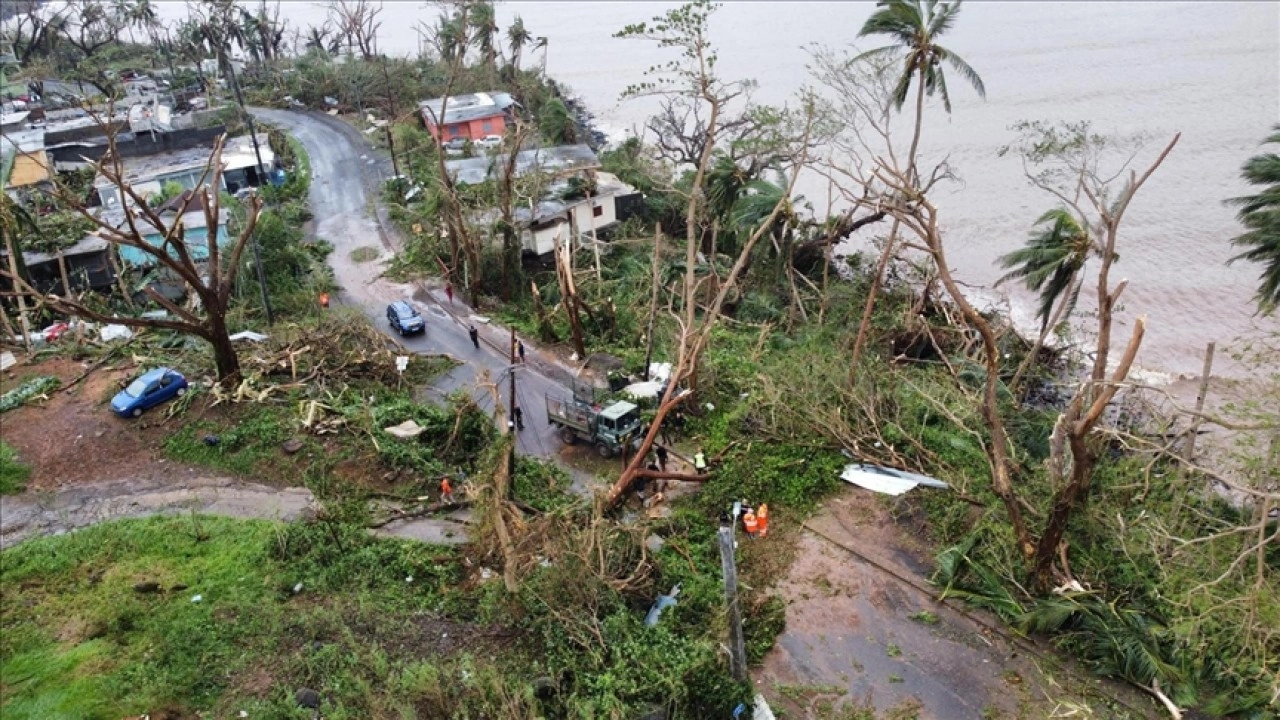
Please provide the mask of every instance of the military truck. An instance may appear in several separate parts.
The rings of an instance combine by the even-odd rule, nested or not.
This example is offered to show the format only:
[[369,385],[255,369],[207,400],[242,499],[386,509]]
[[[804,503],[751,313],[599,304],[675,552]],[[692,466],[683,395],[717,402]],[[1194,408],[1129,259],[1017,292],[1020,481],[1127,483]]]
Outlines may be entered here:
[[558,435],[565,444],[572,445],[580,441],[593,444],[598,454],[603,458],[609,458],[619,453],[626,447],[639,448],[642,427],[637,405],[620,400],[607,405],[578,398],[576,393],[573,399],[545,395],[548,424],[558,428]]

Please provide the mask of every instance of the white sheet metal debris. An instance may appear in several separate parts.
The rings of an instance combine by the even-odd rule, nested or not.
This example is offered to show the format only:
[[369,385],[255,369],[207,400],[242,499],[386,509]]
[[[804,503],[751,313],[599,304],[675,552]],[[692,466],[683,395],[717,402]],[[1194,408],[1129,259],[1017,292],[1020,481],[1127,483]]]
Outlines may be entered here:
[[126,326],[118,324],[109,324],[103,326],[100,330],[100,337],[102,341],[107,342],[118,339],[130,339],[133,335],[133,331]]
[[385,431],[395,437],[403,439],[410,439],[416,437],[427,429],[421,426],[412,420],[408,420],[400,424],[384,428]]
[[666,363],[651,363],[649,367],[649,377],[651,381],[655,381],[661,383],[666,381],[670,377],[672,370],[672,364],[668,362]]
[[852,464],[845,467],[840,477],[844,480],[869,490],[893,496],[898,496],[920,485],[941,489],[950,488],[947,483],[930,477],[891,468],[869,464]]
[[3,353],[0,353],[0,371],[8,370],[8,369],[16,364],[16,359],[13,353],[5,350]]
[[234,342],[242,341],[261,342],[266,340],[269,336],[252,331],[243,331],[229,336],[229,339]]
[[657,398],[664,388],[664,383],[654,380],[650,380],[631,384],[623,388],[621,392],[626,395],[634,399],[646,399]]

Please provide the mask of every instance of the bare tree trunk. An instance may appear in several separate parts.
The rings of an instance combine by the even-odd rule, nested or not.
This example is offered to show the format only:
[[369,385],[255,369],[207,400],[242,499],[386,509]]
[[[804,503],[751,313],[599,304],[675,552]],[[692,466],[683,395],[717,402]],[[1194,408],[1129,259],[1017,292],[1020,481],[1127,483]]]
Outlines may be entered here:
[[1056,493],[1050,515],[1036,549],[1033,576],[1040,588],[1049,588],[1051,570],[1071,514],[1087,494],[1091,486],[1092,473],[1098,458],[1098,450],[1089,442],[1092,429],[1128,374],[1142,341],[1145,330],[1145,319],[1138,318],[1127,348],[1109,383],[1098,389],[1099,393],[1085,412],[1087,394],[1080,392],[1067,411],[1067,433],[1072,456],[1072,464],[1069,482]]
[[851,357],[850,384],[854,381],[857,370],[864,347],[875,304],[882,281],[895,247],[900,221],[895,219],[872,278],[872,283],[866,298],[863,312]]
[[575,351],[580,359],[585,359],[586,353],[580,316],[578,300],[573,282],[571,253],[563,250],[557,235],[554,250],[554,259],[560,284],[562,304],[565,309],[570,325]]

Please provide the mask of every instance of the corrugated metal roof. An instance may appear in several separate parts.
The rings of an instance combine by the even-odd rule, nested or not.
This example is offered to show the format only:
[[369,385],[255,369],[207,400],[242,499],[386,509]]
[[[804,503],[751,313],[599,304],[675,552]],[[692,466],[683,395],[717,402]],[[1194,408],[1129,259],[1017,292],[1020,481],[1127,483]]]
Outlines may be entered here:
[[[491,93],[476,93],[449,97],[447,108],[439,124],[446,125],[500,115],[509,107],[517,103],[508,93],[493,92]],[[428,122],[435,123],[440,116],[445,97],[419,102],[419,111]]]
[[[517,153],[515,171],[516,177],[536,172],[556,175],[598,168],[601,163],[590,147],[584,144],[527,150]],[[480,184],[493,177],[495,172],[506,166],[508,155],[504,153],[486,157],[480,157],[446,161],[446,171],[455,176],[455,181],[460,184]]]

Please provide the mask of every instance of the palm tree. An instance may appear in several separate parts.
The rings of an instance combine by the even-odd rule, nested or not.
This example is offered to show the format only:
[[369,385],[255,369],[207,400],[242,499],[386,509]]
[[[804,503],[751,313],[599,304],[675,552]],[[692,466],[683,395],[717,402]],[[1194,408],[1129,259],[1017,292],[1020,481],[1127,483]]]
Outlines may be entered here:
[[[951,50],[937,44],[936,40],[953,26],[961,6],[961,0],[942,2],[935,0],[881,0],[858,34],[859,38],[873,35],[891,38],[893,44],[862,53],[856,60],[881,56],[891,58],[903,56],[902,71],[893,93],[895,106],[900,112],[907,98],[912,81],[916,81],[916,108],[914,129],[907,161],[907,178],[917,183],[916,157],[922,126],[924,99],[926,95],[940,94],[946,113],[951,114],[951,103],[942,64],[946,63],[963,76],[984,99],[985,87],[980,77],[971,66]],[[879,288],[889,260],[893,254],[899,222],[895,220],[884,247],[869,289],[853,351],[851,371],[855,371],[865,342]]]
[[924,96],[938,94],[942,99],[945,111],[950,115],[951,103],[942,64],[947,63],[973,87],[981,97],[985,98],[985,88],[981,78],[972,67],[954,52],[938,44],[936,40],[953,26],[962,2],[938,2],[934,0],[882,0],[876,4],[878,9],[866,22],[857,36],[885,36],[893,40],[893,44],[865,52],[858,59],[881,55],[893,57],[903,56],[902,73],[894,89],[894,101],[899,112],[905,103],[913,80],[917,83],[916,120],[908,163],[913,170],[921,130]]
[[1023,374],[1035,360],[1050,330],[1058,325],[1075,307],[1082,282],[1081,271],[1091,254],[1098,251],[1087,231],[1068,210],[1058,208],[1044,213],[1037,221],[1024,246],[1000,257],[998,261],[1008,272],[997,281],[996,286],[1011,280],[1021,280],[1028,289],[1040,294],[1037,316],[1041,321],[1041,329],[1031,352],[1020,365],[1010,385],[1016,388]]
[[480,52],[484,62],[491,72],[495,72],[500,37],[493,6],[490,2],[481,2],[472,7],[467,23],[476,31],[471,40]]
[[522,19],[519,15],[516,15],[512,23],[507,30],[507,37],[511,54],[511,65],[518,74],[520,63],[522,48],[534,38],[526,29]]
[[[1280,304],[1280,156],[1273,151],[1251,157],[1242,168],[1242,176],[1251,184],[1260,188],[1260,193],[1230,199],[1226,203],[1239,207],[1238,218],[1248,231],[1234,238],[1232,244],[1250,249],[1230,259],[1229,263],[1242,259],[1264,264],[1256,300],[1263,314],[1273,313]],[[1280,144],[1280,125],[1276,125],[1264,144]]]

